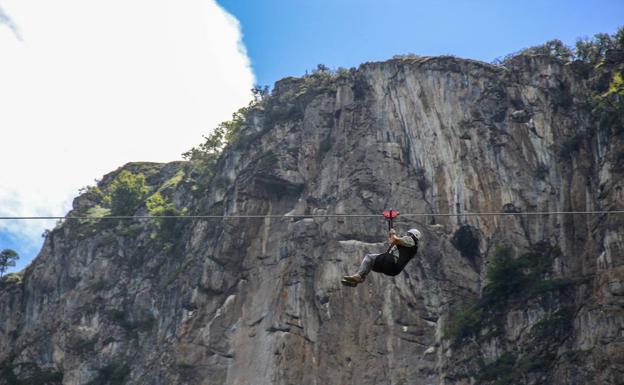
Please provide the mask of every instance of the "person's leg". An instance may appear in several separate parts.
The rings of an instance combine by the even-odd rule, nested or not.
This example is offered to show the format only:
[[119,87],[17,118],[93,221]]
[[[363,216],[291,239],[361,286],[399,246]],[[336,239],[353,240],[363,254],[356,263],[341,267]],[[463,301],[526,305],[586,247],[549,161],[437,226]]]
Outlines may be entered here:
[[372,269],[376,258],[379,254],[366,254],[361,263],[359,268],[357,272],[358,275],[364,280],[368,274]]
[[366,277],[373,267],[376,259],[380,254],[366,254],[364,257],[356,274],[349,276],[345,276],[343,279],[353,283],[359,283],[363,282]]

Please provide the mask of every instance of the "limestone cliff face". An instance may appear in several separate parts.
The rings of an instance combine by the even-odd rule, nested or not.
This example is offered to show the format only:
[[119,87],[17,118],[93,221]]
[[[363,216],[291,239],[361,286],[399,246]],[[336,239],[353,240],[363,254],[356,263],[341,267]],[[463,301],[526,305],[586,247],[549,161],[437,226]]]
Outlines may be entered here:
[[[467,212],[586,211],[624,208],[622,168],[616,161],[623,148],[621,134],[597,127],[589,102],[596,79],[594,69],[581,63],[564,63],[546,56],[515,57],[506,68],[450,57],[397,59],[363,66],[315,84],[312,78],[288,78],[278,82],[271,97],[251,109],[237,140],[225,150],[208,185],[195,183],[190,164],[129,164],[124,169],[145,174],[148,185],[193,215],[377,213],[390,206],[404,213],[457,214],[453,216],[401,217],[398,229],[422,228],[425,239],[417,258],[396,279],[373,274],[356,289],[341,287],[340,276],[353,271],[364,253],[384,251],[385,224],[381,218],[265,218],[177,220],[175,239],[163,244],[152,221],[67,221],[49,233],[39,257],[16,280],[0,282],[0,384],[444,384],[499,383],[522,384],[622,384],[624,376],[624,217],[610,215],[468,216]],[[487,274],[504,244],[519,259],[527,249],[542,257],[514,271],[527,279],[499,297]],[[75,199],[72,215],[84,214],[97,203],[89,193]],[[457,317],[470,308],[479,318],[468,324]],[[109,185],[120,170],[103,178],[100,187]]]

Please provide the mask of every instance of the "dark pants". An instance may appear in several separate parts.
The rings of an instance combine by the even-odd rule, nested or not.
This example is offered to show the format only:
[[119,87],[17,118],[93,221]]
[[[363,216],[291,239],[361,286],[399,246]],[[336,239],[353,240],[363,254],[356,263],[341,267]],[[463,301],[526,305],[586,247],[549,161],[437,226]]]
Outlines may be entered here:
[[398,256],[389,253],[375,254],[367,254],[363,260],[357,273],[363,278],[372,270],[372,271],[391,276],[396,276],[403,270],[409,261],[413,258],[413,254],[409,253],[402,253],[400,251]]

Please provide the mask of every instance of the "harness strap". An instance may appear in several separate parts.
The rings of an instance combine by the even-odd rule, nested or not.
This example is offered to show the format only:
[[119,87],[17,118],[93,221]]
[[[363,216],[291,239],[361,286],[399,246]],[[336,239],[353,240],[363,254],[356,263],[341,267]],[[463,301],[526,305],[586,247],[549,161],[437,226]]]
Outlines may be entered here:
[[418,243],[418,239],[413,235],[414,234],[408,233],[412,239],[413,239],[415,243],[414,247],[418,247],[419,241]]

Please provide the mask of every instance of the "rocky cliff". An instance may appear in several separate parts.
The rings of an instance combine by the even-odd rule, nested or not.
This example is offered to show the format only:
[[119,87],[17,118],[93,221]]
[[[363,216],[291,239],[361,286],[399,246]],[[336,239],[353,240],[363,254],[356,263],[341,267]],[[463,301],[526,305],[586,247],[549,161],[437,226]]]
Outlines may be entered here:
[[[501,66],[450,57],[402,57],[332,74],[323,71],[301,78],[286,78],[277,83],[271,95],[249,107],[237,135],[210,170],[191,161],[166,164],[130,164],[104,177],[97,187],[76,198],[69,216],[108,215],[105,193],[124,171],[143,176],[147,194],[158,194],[171,212],[196,215],[289,214],[302,217],[152,220],[66,220],[48,234],[40,255],[25,271],[0,282],[0,384],[488,384],[623,384],[624,376],[624,216],[609,214],[471,216],[470,212],[508,213],[611,210],[624,208],[624,147],[618,118],[601,116],[592,101],[608,88],[621,60],[597,68],[583,62],[566,62],[544,55],[518,55]],[[358,288],[341,287],[340,276],[353,271],[364,253],[384,251],[385,225],[382,217],[303,217],[312,214],[375,214],[390,206],[404,213],[425,213],[431,216],[400,217],[398,230],[419,227],[425,240],[416,257],[397,278],[373,274]],[[138,204],[132,214],[148,215],[149,205]]]

